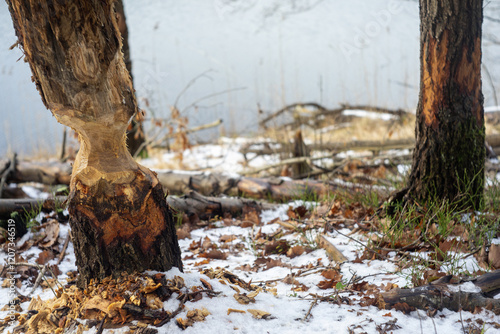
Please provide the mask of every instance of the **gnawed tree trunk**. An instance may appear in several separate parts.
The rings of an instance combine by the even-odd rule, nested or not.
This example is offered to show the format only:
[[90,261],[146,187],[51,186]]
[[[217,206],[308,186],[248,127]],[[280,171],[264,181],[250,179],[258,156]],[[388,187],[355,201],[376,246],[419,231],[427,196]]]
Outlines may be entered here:
[[125,67],[121,50],[121,39],[116,20],[112,1],[87,1],[81,0],[57,2],[18,0],[7,0],[18,38],[33,74],[33,79],[44,103],[60,123],[70,126],[78,132],[81,147],[74,163],[70,186],[69,204],[70,222],[75,243],[76,260],[80,276],[79,283],[81,287],[91,279],[120,274],[122,271],[167,270],[174,266],[182,268],[179,249],[170,210],[166,203],[163,190],[155,174],[134,161],[125,144],[125,135],[128,123],[138,110],[129,74]]
[[417,200],[426,201],[438,198],[457,202],[460,206],[478,208],[482,196],[484,184],[485,136],[483,102],[481,87],[481,43],[482,1],[468,0],[420,0],[421,42],[420,60],[421,64],[419,104],[417,110],[416,133],[416,145],[407,194]]

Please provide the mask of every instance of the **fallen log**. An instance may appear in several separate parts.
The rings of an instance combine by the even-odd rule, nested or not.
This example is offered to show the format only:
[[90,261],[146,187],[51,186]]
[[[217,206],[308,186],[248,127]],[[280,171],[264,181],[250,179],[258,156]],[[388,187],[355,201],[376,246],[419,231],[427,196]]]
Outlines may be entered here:
[[294,103],[286,106],[271,114],[261,121],[259,123],[260,126],[266,128],[266,123],[275,118],[281,115],[287,111],[291,111],[297,108],[311,107],[317,110],[312,117],[316,117],[320,115],[340,115],[343,111],[348,110],[361,110],[369,112],[383,113],[388,114],[394,115],[400,117],[406,114],[409,114],[410,112],[400,109],[395,110],[379,107],[374,106],[341,104],[340,107],[332,109],[325,108],[325,107],[317,103],[311,102],[305,103]]
[[[352,186],[333,182],[325,182],[313,180],[293,180],[278,178],[255,178],[214,173],[173,171],[157,171],[157,177],[165,190],[173,194],[188,194],[193,190],[205,196],[213,196],[223,194],[230,196],[241,196],[279,200],[287,200],[293,198],[302,198],[314,194],[320,197],[340,188],[347,188],[358,189],[357,185]],[[69,184],[71,171],[69,163],[49,162],[30,163],[20,162],[17,169],[12,172],[10,178],[11,182],[36,182],[50,185],[59,184]]]
[[493,297],[499,293],[500,293],[500,269],[482,275],[471,281],[480,288],[484,296],[489,297]]
[[[328,143],[328,142],[307,145],[310,151],[329,151],[338,153],[339,152],[351,150],[356,151],[383,151],[395,149],[412,149],[414,146],[414,139],[407,138],[409,139],[388,140],[366,141],[333,142]],[[253,148],[252,145],[257,145],[262,146],[259,142],[242,148],[239,152],[245,155],[251,153],[259,155],[267,155],[291,152],[291,144],[287,143],[274,143],[280,146],[274,145],[273,149],[268,145],[263,147]]]
[[71,176],[72,166],[68,163],[57,161],[46,161],[42,162],[34,161],[33,162],[27,161],[17,161],[15,168],[9,175],[7,181],[16,183],[35,182],[50,185],[64,184],[69,185]]
[[206,197],[192,190],[189,194],[178,197],[174,196],[167,196],[167,202],[172,208],[177,211],[186,213],[188,216],[194,214],[203,220],[207,220],[218,217],[224,217],[224,214],[228,213],[234,217],[242,215],[246,208],[251,208],[259,212],[263,210],[268,210],[273,208],[277,205],[243,198],[225,197]]
[[[415,141],[414,138],[403,138],[405,139],[386,140],[364,141],[329,142],[308,144],[308,149],[311,151],[328,151],[335,153],[351,150],[356,151],[384,151],[396,149],[413,149]],[[251,153],[259,155],[268,155],[292,152],[292,143],[262,143],[256,142],[241,148],[239,152],[245,155]],[[486,141],[493,149],[497,154],[500,150],[500,135],[486,135]],[[255,149],[254,145],[260,146]]]
[[472,292],[460,291],[457,287],[450,284],[438,283],[410,289],[403,289],[397,288],[381,294],[387,309],[406,303],[411,308],[415,308],[425,310],[441,310],[445,308],[455,311],[462,310],[472,312],[477,311],[477,308],[484,308],[493,311],[496,315],[500,314],[500,299],[495,299],[491,298],[500,291],[500,269],[483,275],[471,281],[482,290],[479,292]]
[[[185,213],[189,216],[196,215],[202,220],[207,220],[218,217],[224,217],[224,213],[229,213],[233,216],[240,216],[246,209],[250,208],[258,212],[271,209],[277,205],[243,198],[215,197],[207,197],[193,191],[188,194],[179,197],[175,196],[168,196],[166,200],[170,207],[176,211]],[[67,196],[57,196],[56,198],[42,199],[35,199],[31,198],[21,199],[0,199],[0,217],[9,218],[11,213],[15,211],[20,212],[27,210],[36,209],[40,208],[46,212],[54,211],[58,205],[56,203],[60,205],[66,201]]]

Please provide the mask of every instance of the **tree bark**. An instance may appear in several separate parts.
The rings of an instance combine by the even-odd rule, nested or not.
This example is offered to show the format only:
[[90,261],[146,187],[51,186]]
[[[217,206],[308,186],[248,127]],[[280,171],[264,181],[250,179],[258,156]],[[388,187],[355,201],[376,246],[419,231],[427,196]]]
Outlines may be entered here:
[[[292,153],[293,157],[309,157],[310,153],[308,148],[306,144],[304,143],[302,135],[301,130],[297,130],[294,136],[293,143],[293,149]],[[300,175],[306,175],[312,172],[312,169],[307,162],[300,162],[292,165],[292,177],[296,177]]]
[[174,266],[182,268],[180,254],[170,209],[164,200],[165,195],[155,173],[136,163],[127,149],[125,141],[128,123],[138,110],[130,77],[123,60],[121,41],[112,1],[82,0],[55,2],[34,2],[26,0],[7,0],[20,45],[30,66],[36,86],[46,107],[50,109],[58,121],[78,131],[81,147],[75,160],[70,183],[69,205],[70,219],[75,245],[76,260],[80,276],[79,285],[83,286],[93,278],[98,279],[111,275],[118,276],[122,271],[167,270]]
[[416,143],[407,194],[417,200],[424,202],[438,198],[456,202],[461,207],[478,208],[483,194],[485,150],[484,142],[485,136],[483,102],[481,87],[481,43],[482,1],[466,0],[420,0],[421,42],[420,61],[421,65],[419,102],[417,109],[416,134]]

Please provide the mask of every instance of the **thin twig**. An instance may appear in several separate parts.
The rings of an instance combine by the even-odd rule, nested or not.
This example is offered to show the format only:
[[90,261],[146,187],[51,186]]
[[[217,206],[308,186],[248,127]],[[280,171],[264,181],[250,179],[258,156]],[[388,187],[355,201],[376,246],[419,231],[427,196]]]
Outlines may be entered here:
[[[373,253],[378,256],[380,256],[389,261],[396,263],[397,261],[390,259],[386,256],[379,253],[367,245],[366,245],[362,242],[358,240],[340,232],[337,230],[336,232],[341,235],[359,244],[369,251]],[[381,250],[384,250],[378,247],[373,247],[373,248]],[[395,251],[393,250],[392,250],[390,251]]]
[[425,333],[423,332],[422,319],[418,309],[416,310],[419,320],[420,327],[421,331],[421,334]]
[[432,316],[430,318],[432,322],[434,328],[435,334],[438,334],[435,322]]
[[[305,270],[304,271],[300,270],[296,273],[294,274],[292,273],[293,277],[295,278],[307,276],[325,270],[329,268],[333,268],[330,266],[316,266],[316,267]],[[260,284],[271,283],[279,281],[281,281],[287,278],[290,274],[285,277],[268,280],[256,281],[252,281],[252,284]]]
[[108,314],[105,314],[105,315],[101,321],[101,322],[96,332],[96,334],[102,334],[104,329],[104,324],[108,316]]
[[361,276],[356,277],[353,281],[353,284],[363,280],[369,277],[372,277],[380,275],[394,275],[400,272],[401,271],[396,271],[398,272],[383,272]]
[[[38,269],[39,270],[39,274],[35,282],[35,284],[32,290],[29,295],[31,295],[38,286],[39,286],[41,279],[44,279],[47,284],[54,294],[56,297],[57,295],[47,280],[45,276],[45,272],[47,269],[52,270],[46,266],[48,265],[44,265],[43,269],[41,266],[37,264],[33,264],[25,262],[18,262],[14,263],[9,263],[10,266],[14,266],[18,267],[21,266],[25,266]],[[54,275],[53,272],[52,275]]]
[[176,317],[182,310],[184,307],[184,305],[188,298],[188,296],[189,295],[185,294],[184,295],[180,301],[178,308],[171,314],[167,316],[163,319],[157,324],[154,326],[159,327],[161,327],[167,323],[172,319]]
[[462,328],[464,334],[467,334],[467,331],[466,333],[463,321],[462,314],[461,297],[461,293],[458,294],[459,298],[459,310],[460,320]]
[[71,238],[71,231],[69,231],[64,244],[61,252],[59,256],[58,260],[56,264],[59,265],[62,261],[64,257]]
[[[37,266],[39,270],[40,270],[34,285],[31,291],[28,295],[32,295],[36,289],[37,289],[41,282],[45,274],[46,268],[47,270],[47,265],[44,265],[41,271],[39,266]],[[55,295],[55,292],[54,293]]]
[[305,316],[302,320],[302,322],[305,322],[310,315],[313,307],[317,304],[318,300],[318,299],[319,298],[315,297],[308,310]]
[[66,149],[67,135],[67,129],[68,128],[64,127],[63,138],[61,149],[61,151],[60,160],[63,161],[66,153]]
[[60,286],[58,287],[60,288],[64,291],[65,291],[64,287],[59,281],[50,266],[48,266],[48,269],[55,281],[56,285]]
[[188,82],[186,86],[182,89],[180,93],[178,94],[174,103],[174,107],[178,108],[177,107],[177,103],[178,105],[179,100],[184,93],[199,79],[203,77],[211,78],[206,75],[206,74],[215,71],[212,69],[208,69],[195,77]]

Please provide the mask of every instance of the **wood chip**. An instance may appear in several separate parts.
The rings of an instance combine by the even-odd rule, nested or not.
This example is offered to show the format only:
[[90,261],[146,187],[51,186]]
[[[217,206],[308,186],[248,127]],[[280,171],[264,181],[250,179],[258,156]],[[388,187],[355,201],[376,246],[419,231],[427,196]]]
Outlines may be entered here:
[[228,308],[227,315],[231,314],[232,313],[247,313],[243,310],[240,310],[236,309]]

